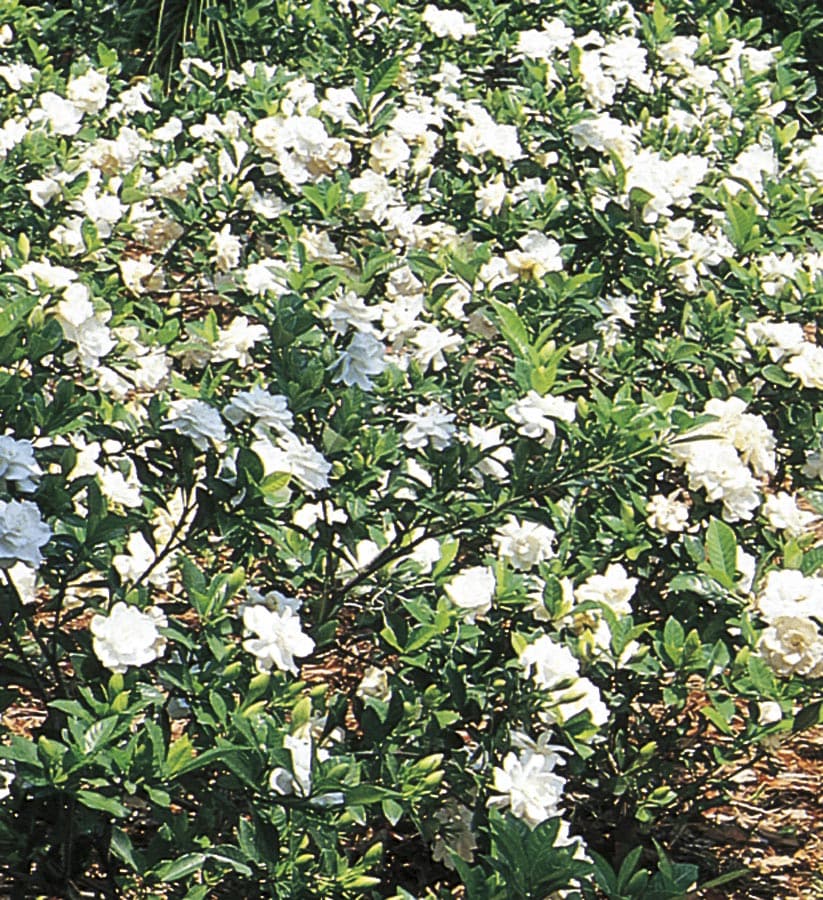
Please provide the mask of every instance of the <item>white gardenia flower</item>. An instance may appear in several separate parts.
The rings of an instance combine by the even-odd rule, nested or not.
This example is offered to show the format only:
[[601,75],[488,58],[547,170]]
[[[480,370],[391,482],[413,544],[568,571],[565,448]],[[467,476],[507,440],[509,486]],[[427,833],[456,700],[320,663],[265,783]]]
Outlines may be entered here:
[[467,443],[487,453],[472,471],[480,477],[485,476],[498,480],[506,479],[508,472],[506,466],[514,457],[512,449],[504,444],[502,433],[502,424],[487,429],[470,422],[466,436]]
[[68,99],[78,108],[86,113],[94,113],[99,111],[105,106],[109,87],[108,81],[104,73],[91,69],[84,74],[70,78],[68,82],[66,91]]
[[456,427],[453,423],[455,418],[455,414],[446,412],[438,403],[434,402],[428,405],[416,404],[415,413],[399,414],[399,418],[409,423],[402,436],[405,444],[409,449],[421,449],[428,443],[437,451],[443,450],[451,444],[456,432]]
[[693,490],[704,488],[708,501],[723,500],[723,518],[728,521],[748,520],[752,518],[755,510],[761,501],[759,486],[751,472],[742,461],[734,446],[722,439],[700,438],[672,445],[671,452],[675,460],[684,465],[689,479],[689,488]]
[[243,621],[245,628],[256,636],[245,639],[242,646],[256,657],[256,665],[259,671],[269,671],[274,667],[297,675],[299,671],[293,658],[308,656],[314,650],[315,642],[303,632],[299,615],[289,607],[274,611],[259,603],[246,607],[243,613]]
[[277,440],[276,445],[264,437],[254,442],[250,448],[262,460],[265,476],[276,473],[288,473],[308,491],[317,491],[329,486],[328,475],[333,466],[312,446],[291,433],[284,433]]
[[543,635],[527,646],[518,657],[518,661],[523,670],[524,677],[531,677],[538,686],[551,691],[564,681],[577,680],[579,673],[579,662],[566,646],[555,643],[548,635]]
[[517,240],[520,249],[508,251],[504,255],[507,266],[516,273],[518,277],[538,281],[548,272],[561,271],[563,267],[563,261],[560,252],[560,245],[553,239],[547,237],[539,231],[532,230]]
[[492,600],[496,587],[494,572],[490,567],[476,566],[463,570],[445,585],[444,589],[452,604],[465,613],[465,621],[472,624],[479,618],[484,618],[492,606]]
[[251,390],[237,393],[223,411],[223,417],[233,425],[237,425],[251,417],[256,418],[259,424],[281,433],[288,432],[293,424],[293,415],[288,409],[288,399],[282,395],[274,395],[259,386],[254,386]]
[[473,36],[476,32],[475,24],[466,20],[462,13],[456,10],[443,10],[429,3],[423,10],[422,20],[435,36],[442,38],[448,37],[456,41]]
[[767,573],[764,584],[756,599],[757,610],[766,622],[772,623],[780,616],[815,618],[823,619],[823,578],[804,575],[800,570],[790,569],[776,570]]
[[650,499],[646,506],[647,517],[646,521],[650,528],[664,532],[681,532],[687,527],[689,519],[689,506],[676,498],[680,492],[676,490],[667,496],[656,494]]
[[215,267],[222,272],[230,272],[239,265],[242,245],[240,238],[231,233],[230,225],[226,224],[219,232],[213,233],[210,248],[213,252],[213,259]]
[[158,607],[152,606],[143,611],[119,601],[113,606],[109,615],[96,614],[91,620],[90,629],[94,636],[93,649],[101,663],[107,668],[115,672],[125,672],[129,666],[141,666],[149,663],[161,656],[165,650],[166,638],[160,634],[158,629],[167,625],[167,617]]
[[255,344],[265,339],[268,335],[268,331],[265,326],[258,324],[250,324],[246,316],[239,316],[232,321],[227,328],[220,328],[217,339],[211,347],[211,360],[218,363],[235,359],[241,367],[246,368],[252,365],[253,359],[250,352]]
[[40,550],[49,540],[52,533],[50,528],[42,519],[38,507],[32,501],[0,501],[0,568],[9,569],[18,562],[22,562],[34,568],[38,568],[42,561]]
[[392,692],[388,682],[388,678],[389,670],[374,666],[368,666],[365,670],[356,690],[356,696],[362,699],[369,697],[385,702],[390,700]]
[[807,510],[803,510],[798,507],[796,498],[784,491],[767,496],[763,506],[763,511],[772,527],[779,530],[784,530],[790,537],[799,537],[805,533],[817,518],[816,514]]
[[815,678],[823,677],[823,640],[815,623],[811,619],[797,616],[778,616],[762,634],[758,647],[761,656],[778,676],[785,677],[797,676]]
[[553,771],[555,767],[562,759],[555,754],[550,755],[525,749],[518,755],[510,751],[504,759],[501,768],[495,766],[493,785],[498,794],[490,798],[489,805],[501,808],[509,808],[512,814],[522,819],[532,828],[549,818],[560,815],[560,804],[567,781]]
[[70,101],[51,91],[47,91],[39,96],[39,108],[32,110],[28,117],[33,121],[39,121],[46,120],[54,134],[69,136],[76,134],[80,130],[83,111]]
[[171,561],[167,556],[155,565],[157,555],[141,532],[134,532],[129,538],[127,546],[127,553],[115,555],[112,560],[112,565],[118,573],[123,583],[134,582],[152,567],[146,579],[149,583],[159,587],[167,586],[169,579],[169,570]]
[[363,298],[353,292],[348,291],[329,301],[323,316],[328,319],[332,328],[337,334],[344,335],[351,328],[364,333],[375,334],[379,333],[374,324],[384,314],[379,306],[367,306]]
[[540,714],[540,718],[548,725],[563,724],[583,712],[587,713],[593,725],[598,728],[605,724],[609,719],[609,709],[602,700],[599,688],[588,678],[582,677],[575,680],[573,684],[565,690],[552,695],[553,704]]
[[17,440],[8,435],[2,435],[0,439],[0,484],[7,482],[15,482],[18,489],[28,493],[35,490],[37,483],[42,475],[42,471],[34,458],[33,447],[29,440]]
[[434,325],[426,325],[415,334],[411,341],[418,349],[413,352],[412,357],[420,366],[424,372],[430,365],[434,371],[439,371],[446,367],[447,363],[444,352],[458,349],[464,340],[450,329],[442,331]]
[[181,435],[190,437],[195,446],[202,452],[207,451],[209,440],[218,445],[227,441],[227,435],[218,411],[205,402],[195,399],[184,398],[170,402],[168,421],[161,428],[167,430],[172,430]]
[[591,576],[575,590],[575,598],[579,604],[587,601],[600,603],[608,607],[618,616],[630,615],[632,611],[631,600],[635,592],[638,580],[629,576],[622,564],[609,564],[604,574],[600,575],[596,574]]
[[517,432],[523,436],[542,441],[545,446],[550,447],[555,439],[555,419],[571,422],[575,419],[576,407],[574,402],[553,396],[541,396],[535,390],[530,390],[525,397],[506,408],[506,415],[518,426]]
[[386,368],[385,349],[382,343],[372,335],[364,332],[356,332],[348,346],[338,357],[331,367],[340,369],[331,381],[335,383],[342,382],[347,386],[357,386],[364,391],[371,391],[374,386],[370,376],[380,375]]
[[799,380],[804,387],[823,390],[823,347],[805,341],[800,352],[790,358],[788,362],[784,364],[784,369]]
[[554,555],[555,532],[546,526],[530,521],[520,522],[515,516],[509,516],[504,524],[498,528],[492,539],[500,558],[507,560],[516,570],[527,570]]

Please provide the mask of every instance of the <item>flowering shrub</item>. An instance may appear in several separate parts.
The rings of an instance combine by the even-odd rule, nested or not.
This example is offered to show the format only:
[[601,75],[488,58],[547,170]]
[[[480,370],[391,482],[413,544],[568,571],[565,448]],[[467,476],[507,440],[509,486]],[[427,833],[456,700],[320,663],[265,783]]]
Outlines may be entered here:
[[[409,4],[313,3],[327,54],[284,66],[253,58],[234,70],[188,55],[168,96],[157,78],[134,77],[105,45],[60,67],[32,11],[12,2],[0,12],[0,210],[0,557],[4,708],[34,708],[34,726],[0,731],[0,847],[18,882],[57,894],[93,872],[108,895],[447,898],[460,883],[470,898],[684,896],[701,873],[663,858],[656,872],[641,867],[642,846],[670,820],[716,802],[735,766],[821,718],[823,551],[817,544],[823,505],[823,353],[815,325],[823,307],[822,242],[814,227],[823,198],[823,137],[809,130],[810,84],[795,58],[797,40],[773,46],[723,11],[694,22],[658,4],[646,12],[624,2]],[[620,868],[614,848],[621,833],[635,835],[639,847]]]

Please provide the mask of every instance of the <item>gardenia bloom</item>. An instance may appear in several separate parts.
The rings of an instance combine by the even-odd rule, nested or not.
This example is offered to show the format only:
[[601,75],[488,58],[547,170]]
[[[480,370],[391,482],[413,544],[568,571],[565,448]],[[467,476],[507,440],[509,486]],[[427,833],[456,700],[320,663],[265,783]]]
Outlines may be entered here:
[[538,686],[551,691],[563,682],[577,680],[579,672],[579,663],[568,648],[553,641],[547,635],[543,635],[527,646],[518,657],[518,661],[523,670],[524,677],[531,677]]
[[665,532],[679,532],[684,530],[688,524],[689,518],[689,506],[676,498],[679,492],[675,491],[667,496],[656,494],[650,499],[646,506],[647,517],[646,522],[653,529]]
[[293,423],[293,415],[288,409],[288,399],[282,395],[274,395],[259,386],[254,386],[251,390],[238,393],[223,410],[223,417],[233,425],[237,425],[251,417],[257,418],[258,427],[264,426],[281,433],[288,432]]
[[152,566],[147,577],[148,582],[158,587],[168,586],[170,562],[170,557],[164,557],[155,566],[157,555],[141,532],[133,532],[129,539],[127,546],[127,553],[115,555],[112,560],[112,565],[118,573],[122,582],[133,582],[142,576]]
[[465,620],[473,625],[477,617],[483,618],[491,608],[496,586],[494,572],[490,567],[477,566],[464,569],[443,587],[453,605],[465,612]]
[[823,641],[816,625],[811,619],[795,616],[778,616],[762,635],[758,646],[759,652],[769,666],[781,677],[790,677],[795,675],[812,678],[823,678]]
[[68,82],[66,91],[68,99],[77,107],[86,113],[93,113],[98,112],[105,106],[109,87],[106,75],[92,69],[83,74],[70,78]]
[[246,368],[253,364],[253,359],[250,352],[254,345],[263,340],[269,335],[265,326],[258,324],[249,324],[247,316],[239,316],[232,321],[226,329],[220,329],[217,340],[211,347],[211,360],[218,363],[235,359],[241,367]]
[[353,337],[348,346],[338,357],[331,367],[340,369],[331,381],[335,383],[342,382],[347,386],[357,386],[364,391],[370,391],[374,387],[371,377],[381,374],[386,368],[385,349],[382,343],[372,335],[364,332],[357,332]]
[[671,449],[674,460],[684,465],[689,479],[689,488],[693,490],[704,489],[709,502],[723,500],[723,518],[728,521],[749,520],[761,500],[758,483],[740,458],[734,446],[723,440],[710,438],[693,440],[674,445]]
[[276,445],[266,438],[262,438],[251,445],[250,449],[257,454],[263,463],[265,476],[276,473],[288,473],[307,490],[313,491],[320,490],[328,486],[328,475],[333,466],[312,446],[288,431],[278,438]]
[[504,444],[501,425],[485,428],[470,423],[466,437],[467,443],[485,452],[484,456],[471,472],[480,477],[485,476],[498,480],[506,479],[507,475],[506,465],[512,460],[514,455],[512,449]]
[[607,606],[618,616],[630,615],[632,611],[630,601],[634,594],[638,579],[630,578],[624,567],[620,564],[610,564],[603,575],[592,575],[575,590],[575,598],[578,603],[589,602],[596,602]]
[[213,259],[215,267],[220,271],[225,272],[231,271],[239,265],[241,250],[241,239],[231,233],[230,225],[226,223],[220,232],[213,233],[210,248],[214,254]]
[[443,450],[450,445],[457,429],[454,424],[455,414],[446,412],[438,403],[434,402],[425,406],[421,404],[416,404],[415,412],[399,414],[399,418],[409,423],[402,436],[407,447],[411,449],[421,449],[428,443],[437,451]]
[[423,11],[422,22],[427,25],[434,35],[441,38],[448,37],[453,40],[458,41],[465,37],[473,36],[476,32],[476,27],[473,23],[466,20],[462,13],[456,10],[443,10],[429,3]]
[[426,325],[415,334],[411,341],[418,349],[413,352],[413,357],[424,372],[430,365],[434,371],[439,371],[446,367],[447,363],[444,352],[455,350],[462,345],[463,339],[450,329],[442,331],[434,325]]
[[532,828],[547,819],[561,814],[560,804],[567,781],[553,771],[564,760],[556,753],[543,753],[525,749],[518,755],[510,751],[503,760],[502,767],[495,767],[493,785],[498,794],[490,798],[488,805],[500,808],[509,808],[513,815],[524,820]]
[[790,569],[768,571],[763,587],[756,600],[756,606],[760,614],[768,623],[772,623],[780,616],[815,618],[823,619],[823,578],[804,575],[800,570]]
[[505,524],[498,529],[492,539],[500,558],[507,560],[516,570],[527,570],[554,555],[555,532],[547,527],[538,523],[529,521],[521,522],[514,516],[509,516]]
[[546,724],[564,724],[574,717],[582,713],[587,713],[590,720],[595,728],[599,728],[609,720],[609,709],[602,700],[599,688],[588,678],[582,677],[577,679],[569,688],[561,692],[556,692],[551,695],[553,703],[539,715]]
[[115,672],[125,672],[129,666],[141,666],[151,662],[163,654],[167,640],[157,630],[167,625],[166,615],[155,605],[143,611],[120,601],[113,606],[109,615],[96,614],[91,620],[90,629],[94,636],[93,649],[101,663],[107,668]]
[[388,670],[380,668],[376,666],[368,666],[365,670],[356,690],[356,696],[362,699],[369,697],[377,699],[386,703],[391,698],[392,692],[388,682]]
[[514,271],[518,277],[538,281],[548,272],[561,271],[563,267],[563,261],[560,254],[560,246],[553,238],[548,238],[540,232],[532,230],[517,240],[520,249],[506,252],[504,257],[508,267]]
[[360,332],[373,334],[377,333],[374,322],[380,319],[383,314],[379,306],[368,306],[362,298],[354,292],[348,291],[329,301],[323,316],[328,319],[332,328],[337,334],[344,335],[351,327]]
[[790,358],[788,362],[784,364],[784,369],[799,380],[804,387],[823,390],[823,348],[809,342],[805,342],[800,352]]
[[314,641],[303,632],[299,615],[288,606],[279,610],[272,610],[261,604],[247,606],[243,613],[243,623],[246,629],[256,635],[245,640],[242,647],[256,657],[256,665],[259,671],[270,671],[273,667],[298,675],[298,669],[293,657],[303,657],[311,654],[315,645]]
[[50,528],[43,522],[38,507],[32,501],[0,501],[0,568],[9,569],[19,561],[36,568],[42,563],[40,548],[48,542],[52,533]]
[[17,440],[7,435],[2,435],[0,439],[0,484],[7,482],[15,482],[18,489],[27,492],[34,491],[42,472],[34,457],[32,443],[27,440]]
[[207,451],[209,439],[216,444],[224,442],[228,439],[218,411],[201,400],[185,398],[171,402],[168,420],[161,428],[167,430],[172,430],[181,435],[190,437],[195,446],[202,452]]
[[292,772],[277,766],[270,775],[269,782],[270,789],[276,793],[287,796],[296,793],[300,796],[308,797],[311,791],[311,770],[313,750],[311,734],[305,736],[295,735],[285,735],[282,746],[290,752],[292,759]]
[[817,517],[815,513],[798,508],[796,499],[785,491],[781,491],[774,495],[768,495],[765,500],[763,511],[772,527],[781,530],[785,530],[791,537],[798,537],[804,534]]
[[517,432],[526,437],[539,440],[547,447],[551,446],[555,437],[554,419],[572,422],[575,417],[576,407],[574,403],[555,396],[541,396],[535,390],[530,390],[525,397],[506,408],[506,415],[518,426]]

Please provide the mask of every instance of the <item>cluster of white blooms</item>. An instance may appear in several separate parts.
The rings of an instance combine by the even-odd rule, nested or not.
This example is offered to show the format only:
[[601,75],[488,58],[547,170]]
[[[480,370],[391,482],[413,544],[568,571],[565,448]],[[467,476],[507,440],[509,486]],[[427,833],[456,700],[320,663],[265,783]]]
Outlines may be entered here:
[[823,677],[823,639],[818,624],[823,621],[823,578],[805,575],[796,569],[775,569],[768,572],[761,588],[755,599],[755,608],[768,626],[761,636],[758,649],[767,664],[781,677],[799,676],[815,678]]
[[601,698],[599,689],[589,678],[579,675],[579,662],[567,647],[554,641],[547,635],[543,635],[525,647],[517,658],[526,678],[530,677],[538,687],[545,691],[545,707],[540,716],[549,724],[563,724],[578,714],[585,713],[595,728],[602,726],[608,719],[608,710]]
[[332,468],[330,463],[311,445],[290,432],[286,431],[276,438],[273,443],[268,437],[263,437],[253,442],[250,448],[260,459],[263,464],[265,476],[284,472],[292,477],[307,491],[318,491],[328,486],[328,476]]
[[431,4],[427,4],[422,15],[422,20],[435,36],[442,38],[448,37],[453,40],[458,41],[465,37],[473,36],[476,32],[476,26],[465,18],[459,11],[451,9],[441,9]]
[[142,610],[122,602],[114,604],[108,616],[97,614],[92,617],[89,627],[93,635],[93,649],[103,666],[115,672],[125,672],[129,666],[143,666],[163,655],[166,645],[166,639],[159,630],[167,625],[167,619],[162,610],[155,606]]
[[754,511],[761,503],[761,493],[755,476],[761,477],[774,473],[776,440],[763,418],[745,411],[747,403],[738,397],[732,397],[727,400],[711,399],[705,404],[704,413],[716,417],[717,421],[697,428],[687,433],[686,438],[670,445],[670,452],[676,463],[684,465],[691,490],[704,489],[708,501],[723,501],[723,517],[729,521],[747,520],[752,518]]
[[766,345],[772,361],[781,363],[785,371],[799,380],[803,387],[823,390],[823,348],[807,339],[801,326],[796,323],[776,322],[768,317],[748,324],[746,328],[746,338],[752,346]]

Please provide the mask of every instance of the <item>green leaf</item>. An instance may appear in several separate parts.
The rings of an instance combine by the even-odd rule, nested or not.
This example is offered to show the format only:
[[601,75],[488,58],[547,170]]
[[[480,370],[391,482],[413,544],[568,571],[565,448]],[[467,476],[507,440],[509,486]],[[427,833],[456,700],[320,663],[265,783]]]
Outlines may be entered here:
[[376,66],[369,78],[369,95],[373,96],[384,91],[393,86],[399,76],[401,69],[401,60],[398,56],[386,60]]
[[203,866],[207,858],[204,853],[196,852],[186,854],[159,866],[155,871],[156,876],[163,882],[173,882],[184,878],[200,870]]
[[795,733],[805,730],[823,722],[823,701],[818,701],[803,708],[795,715],[792,726],[792,731]]
[[123,818],[129,815],[129,810],[114,798],[110,798],[96,792],[82,789],[77,791],[76,797],[82,804],[88,808],[105,812],[117,818]]
[[517,356],[527,360],[532,360],[533,352],[530,339],[524,322],[513,308],[496,300],[490,300],[491,304],[495,312],[498,327],[512,350]]
[[111,833],[110,848],[113,854],[129,866],[129,868],[138,873],[143,870],[144,864],[140,854],[136,852],[130,839],[125,831],[117,827],[113,827]]
[[812,575],[820,569],[823,565],[823,546],[810,548],[804,555],[801,564],[801,570],[803,574],[807,576]]
[[736,565],[737,557],[737,549],[735,533],[725,522],[712,518],[706,532],[706,554],[711,566],[722,572],[733,582],[737,579]]
[[384,815],[391,825],[395,826],[402,817],[404,813],[404,808],[394,800],[390,798],[387,798],[382,801],[381,807]]
[[386,799],[395,798],[402,798],[402,794],[396,791],[376,785],[366,784],[361,784],[350,788],[346,792],[346,801],[347,805],[366,805],[381,802]]
[[189,736],[184,734],[170,745],[168,751],[164,766],[164,773],[168,776],[172,776],[183,771],[186,766],[195,756],[195,751],[193,745]]

